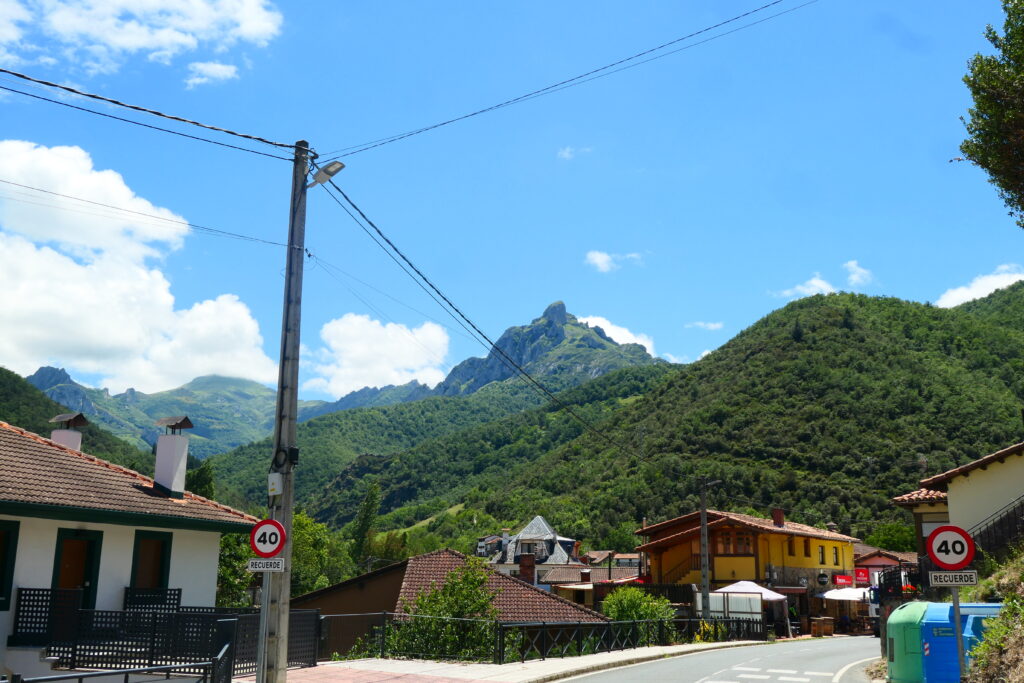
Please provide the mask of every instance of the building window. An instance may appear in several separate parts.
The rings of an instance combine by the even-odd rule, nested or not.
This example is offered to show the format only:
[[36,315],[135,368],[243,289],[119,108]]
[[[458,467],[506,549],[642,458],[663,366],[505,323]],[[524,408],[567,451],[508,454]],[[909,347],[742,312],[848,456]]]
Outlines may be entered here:
[[795,538],[791,536],[787,540],[787,552],[789,556],[795,556],[796,552],[795,547]]
[[825,547],[822,545],[818,545],[818,563],[824,566],[825,562]]
[[839,556],[839,551],[838,547],[833,547],[833,565],[838,566],[840,565]]
[[520,544],[519,552],[522,554],[525,553],[535,553],[534,547],[534,543],[530,542],[530,543],[524,542]]
[[716,554],[721,555],[728,555],[732,554],[732,535],[728,532],[722,532],[717,535],[717,545]]
[[141,589],[168,588],[170,562],[172,534],[165,532],[142,531],[138,530],[135,535],[131,575],[131,587]]
[[803,541],[804,551],[804,556],[810,559],[811,555],[811,544],[809,538],[805,538]]
[[742,533],[737,533],[735,537],[735,546],[734,553],[740,555],[748,555],[753,554],[753,549],[752,538],[750,534]]
[[12,594],[13,577],[15,565],[18,537],[19,521],[0,521],[0,611],[6,611],[10,609]]

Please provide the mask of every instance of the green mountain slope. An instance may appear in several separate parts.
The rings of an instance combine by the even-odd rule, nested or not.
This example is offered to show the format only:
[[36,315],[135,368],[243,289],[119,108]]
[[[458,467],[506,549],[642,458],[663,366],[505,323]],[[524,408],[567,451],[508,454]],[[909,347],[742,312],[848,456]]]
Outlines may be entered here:
[[[197,378],[179,388],[147,395],[130,388],[122,394],[112,395],[105,389],[93,389],[78,384],[62,369],[43,367],[29,377],[28,381],[62,404],[82,413],[111,432],[141,448],[150,449],[161,431],[154,423],[158,418],[188,414],[196,428],[190,432],[190,454],[201,459],[262,438],[272,431],[276,391],[254,381],[210,375]],[[302,403],[311,409],[316,404]]]
[[[785,507],[792,518],[818,525],[832,520],[854,535],[867,535],[876,520],[897,516],[887,498],[913,488],[919,478],[968,461],[1021,438],[1019,406],[1024,396],[1024,335],[1011,318],[994,322],[970,310],[944,309],[893,299],[840,294],[798,300],[762,319],[702,361],[671,370],[663,381],[635,399],[608,404],[594,415],[608,439],[579,431],[554,412],[535,424],[542,437],[523,430],[510,434],[508,420],[480,427],[471,442],[462,434],[397,455],[388,465],[374,469],[358,461],[323,492],[318,517],[340,523],[351,516],[352,496],[343,492],[366,474],[378,477],[396,527],[415,521],[415,510],[440,510],[459,501],[466,504],[458,519],[472,520],[473,510],[513,524],[542,513],[563,533],[604,545],[629,547],[629,533],[642,518],[661,519],[695,510],[699,498],[695,474],[722,480],[710,493],[713,506],[766,513],[771,506]],[[1017,297],[1000,310],[1021,306],[1024,288],[1000,296]],[[452,534],[452,519],[435,520]]]
[[[59,414],[70,412],[68,408],[55,402],[25,380],[12,372],[0,367],[0,420],[43,436],[48,437],[56,425],[49,423],[49,419]],[[153,456],[148,452],[143,452],[103,430],[95,424],[90,424],[79,430],[83,433],[82,449],[90,454],[131,468],[147,474],[153,474]]]
[[[459,364],[436,389],[433,396],[382,407],[350,409],[315,418],[299,425],[298,436],[303,461],[296,473],[297,501],[314,503],[324,486],[348,463],[358,456],[381,459],[411,448],[424,441],[468,429],[539,405],[544,399],[521,379],[512,377],[513,371],[493,352],[486,358],[472,358]],[[651,357],[639,344],[618,345],[599,329],[588,327],[566,312],[564,304],[556,301],[532,324],[508,329],[496,343],[519,365],[525,367],[551,391],[560,391],[622,367],[653,365],[669,367],[667,363]],[[211,459],[220,484],[257,504],[265,498],[265,477],[272,447],[268,438]],[[394,388],[413,392],[405,398],[414,398],[422,384]]]

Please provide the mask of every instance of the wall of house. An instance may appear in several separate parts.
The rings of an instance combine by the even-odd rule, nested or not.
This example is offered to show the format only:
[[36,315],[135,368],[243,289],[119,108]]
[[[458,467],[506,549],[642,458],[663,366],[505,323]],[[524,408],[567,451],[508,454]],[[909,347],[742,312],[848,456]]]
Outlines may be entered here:
[[[130,583],[135,535],[138,529],[173,533],[168,587],[183,588],[182,605],[211,606],[215,604],[219,542],[219,533],[77,522],[0,515],[0,519],[20,521],[12,591],[15,596],[18,588],[51,588],[56,549],[58,528],[102,531],[99,574],[95,609],[119,610],[123,607],[124,590]],[[0,612],[0,649],[4,646],[12,628],[15,604],[12,598],[11,610]]]
[[947,502],[918,505],[912,508],[917,540],[917,555],[926,555],[925,540],[936,527],[951,523]]
[[948,502],[950,523],[969,531],[992,514],[1022,495],[1021,483],[1024,479],[1024,456],[1011,456],[1002,463],[994,462],[985,469],[973,469],[968,475],[955,477],[948,482]]

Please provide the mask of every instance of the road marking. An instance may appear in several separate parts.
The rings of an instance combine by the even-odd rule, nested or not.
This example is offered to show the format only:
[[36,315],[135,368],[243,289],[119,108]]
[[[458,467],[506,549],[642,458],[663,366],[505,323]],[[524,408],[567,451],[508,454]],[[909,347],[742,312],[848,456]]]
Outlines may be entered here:
[[780,669],[765,669],[769,673],[792,674],[798,673],[796,670]]
[[808,671],[804,671],[802,675],[809,676],[822,676],[826,677],[833,676],[835,672],[822,672]]
[[736,677],[740,678],[766,680],[772,678],[768,675],[758,674],[740,674]]
[[762,670],[759,668],[739,666],[734,666],[731,670],[740,671],[751,671],[756,672]]
[[832,679],[832,683],[839,683],[844,674],[853,667],[863,663],[879,659],[879,657],[870,657],[865,659],[864,659],[848,664],[839,671],[835,675]]
[[788,681],[804,683],[809,683],[811,679],[810,678],[796,677],[783,676],[779,676],[779,681]]

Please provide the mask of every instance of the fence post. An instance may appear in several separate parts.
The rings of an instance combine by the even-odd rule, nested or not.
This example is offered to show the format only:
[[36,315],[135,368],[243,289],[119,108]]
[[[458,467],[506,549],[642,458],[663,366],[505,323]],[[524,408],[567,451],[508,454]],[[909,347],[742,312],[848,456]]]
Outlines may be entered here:
[[541,621],[541,658],[546,659],[548,651],[547,641],[548,639],[548,632],[546,622]]
[[665,620],[659,620],[658,625],[658,639],[659,645],[667,645],[666,640],[666,635]]
[[379,655],[383,660],[385,657],[385,650],[386,646],[385,637],[385,632],[387,621],[387,612],[381,612],[381,625],[379,635]]
[[577,655],[580,656],[584,655],[584,642],[582,626],[582,622],[578,621],[577,624],[576,638],[577,644]]
[[[229,683],[233,679],[234,669],[234,661],[236,646],[237,626],[238,622],[237,617],[233,619],[221,619],[216,621],[216,637],[217,645],[215,651],[218,655],[225,644],[229,645],[228,649],[224,656],[227,658],[227,674],[225,683]],[[220,668],[219,665],[211,677],[215,678]],[[222,683],[215,680],[214,683]]]

